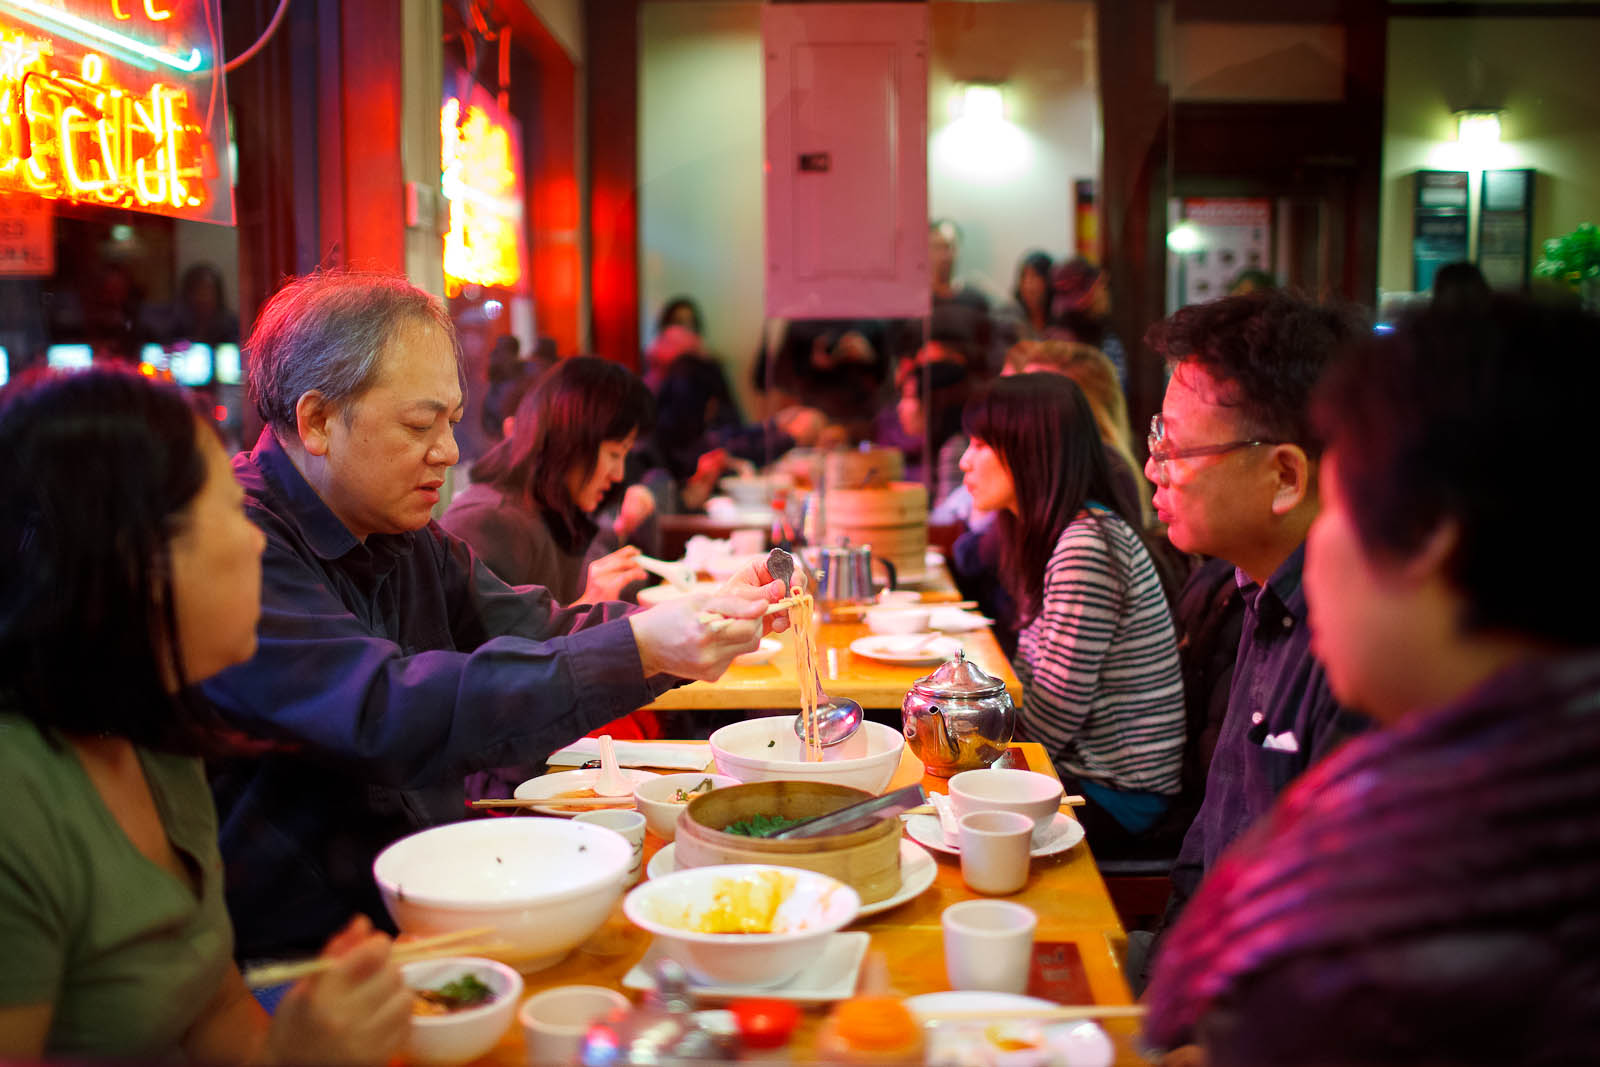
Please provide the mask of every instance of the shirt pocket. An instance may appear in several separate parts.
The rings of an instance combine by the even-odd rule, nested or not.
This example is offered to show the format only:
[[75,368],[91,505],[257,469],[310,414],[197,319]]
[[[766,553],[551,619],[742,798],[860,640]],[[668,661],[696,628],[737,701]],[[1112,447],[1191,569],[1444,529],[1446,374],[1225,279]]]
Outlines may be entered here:
[[1275,797],[1305,769],[1306,754],[1298,749],[1298,741],[1292,732],[1274,734],[1265,723],[1256,723],[1247,733],[1245,779],[1253,791],[1264,791]]

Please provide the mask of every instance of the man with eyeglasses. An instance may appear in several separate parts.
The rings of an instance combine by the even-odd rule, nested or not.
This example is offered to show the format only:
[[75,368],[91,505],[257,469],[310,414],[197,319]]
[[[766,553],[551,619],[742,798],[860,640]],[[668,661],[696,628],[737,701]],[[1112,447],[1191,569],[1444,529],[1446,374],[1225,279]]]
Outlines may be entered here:
[[1231,561],[1245,602],[1245,617],[1226,713],[1210,765],[1203,803],[1182,844],[1165,923],[1171,923],[1225,847],[1270,808],[1276,795],[1308,766],[1366,723],[1339,706],[1310,650],[1301,575],[1306,535],[1319,509],[1318,472],[1320,445],[1309,422],[1310,397],[1324,370],[1362,329],[1352,314],[1276,292],[1258,292],[1185,308],[1151,329],[1146,341],[1168,360],[1172,373],[1160,412],[1152,418],[1146,475],[1156,486],[1154,506],[1176,548]]

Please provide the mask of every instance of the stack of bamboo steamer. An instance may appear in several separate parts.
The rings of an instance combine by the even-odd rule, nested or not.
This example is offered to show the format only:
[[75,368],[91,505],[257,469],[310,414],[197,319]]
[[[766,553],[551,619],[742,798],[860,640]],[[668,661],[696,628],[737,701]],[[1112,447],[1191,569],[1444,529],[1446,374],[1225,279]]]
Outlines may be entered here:
[[874,557],[891,561],[900,580],[917,580],[924,574],[927,543],[928,491],[924,485],[916,482],[895,481],[879,487],[848,489],[828,488],[825,501],[825,534],[827,544],[837,545],[847,538],[852,545],[870,545]]

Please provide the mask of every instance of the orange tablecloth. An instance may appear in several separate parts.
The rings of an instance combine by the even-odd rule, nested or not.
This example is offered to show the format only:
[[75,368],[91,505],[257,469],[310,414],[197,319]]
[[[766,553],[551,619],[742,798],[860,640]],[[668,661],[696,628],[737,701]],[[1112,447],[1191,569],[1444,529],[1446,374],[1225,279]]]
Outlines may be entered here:
[[[1121,969],[1125,935],[1086,844],[1081,844],[1059,855],[1034,861],[1028,885],[1008,899],[1028,905],[1040,918],[1035,940],[1075,944],[1082,962],[1084,982],[1095,1004],[1127,1004],[1132,1001]],[[870,933],[869,966],[876,953],[886,967],[891,990],[907,996],[946,990],[940,915],[947,905],[978,897],[964,886],[956,858],[935,854],[938,870],[934,884],[920,896],[886,912],[863,919],[850,928]],[[619,904],[606,924],[558,965],[527,976],[527,994],[562,985],[591,984],[622,989],[622,979],[647,950],[650,937],[627,921]],[[479,1063],[501,1067],[523,1067],[525,1058],[521,1029],[514,1025],[503,1040]],[[800,1030],[790,1048],[796,1059],[808,1059],[827,1006],[805,1006]],[[921,780],[929,790],[947,791],[946,780],[924,775],[921,763],[907,749],[890,789]],[[1118,1064],[1144,1063],[1133,1050],[1132,1039],[1138,1024],[1126,1019],[1102,1023],[1118,1045]],[[1019,744],[1030,770],[1054,773],[1041,745]],[[647,858],[663,845],[651,834],[646,840]]]

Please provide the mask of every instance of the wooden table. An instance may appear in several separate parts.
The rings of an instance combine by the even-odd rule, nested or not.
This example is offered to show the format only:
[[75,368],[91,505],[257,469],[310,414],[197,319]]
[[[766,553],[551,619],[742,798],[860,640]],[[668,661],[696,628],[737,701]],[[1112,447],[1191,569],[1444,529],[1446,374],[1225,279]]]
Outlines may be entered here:
[[[824,691],[830,696],[852,698],[868,709],[899,709],[909,689],[936,667],[895,665],[857,655],[849,649],[851,642],[872,632],[861,622],[817,623],[817,653]],[[695,682],[667,691],[647,707],[658,710],[799,709],[800,691],[796,675],[792,633],[777,635],[783,646],[769,662],[758,666],[733,666],[716,682]],[[959,640],[967,656],[985,672],[1004,681],[1014,703],[1020,707],[1023,693],[1016,675],[989,628],[948,635]],[[925,603],[955,600],[957,595],[942,570],[927,583],[935,587],[924,593]]]
[[[1034,860],[1027,886],[1008,898],[1031,907],[1039,917],[1036,941],[1070,944],[1081,960],[1082,982],[1094,1004],[1111,1005],[1132,1003],[1122,969],[1125,935],[1086,844],[1080,844],[1057,856]],[[910,902],[854,923],[851,929],[867,931],[872,938],[865,967],[886,971],[890,992],[907,996],[947,990],[940,918],[947,905],[979,897],[963,884],[957,859],[934,853],[938,869],[934,885]],[[562,985],[587,984],[623,989],[622,980],[648,949],[650,937],[627,921],[619,904],[605,925],[556,966],[525,976],[527,994]],[[789,1048],[797,1060],[811,1059],[817,1032],[828,1006],[802,1006],[802,1024]],[[521,1029],[514,1024],[506,1036],[480,1063],[497,1067],[524,1067],[525,1057]],[[1119,1065],[1145,1063],[1134,1050],[1137,1022],[1111,1019],[1102,1023],[1117,1045]],[[907,749],[890,789],[921,780],[927,788],[947,791],[947,780],[924,775],[921,763]],[[1048,758],[1038,744],[1018,744],[1029,769],[1054,774]],[[650,834],[646,840],[647,860],[663,843]]]

